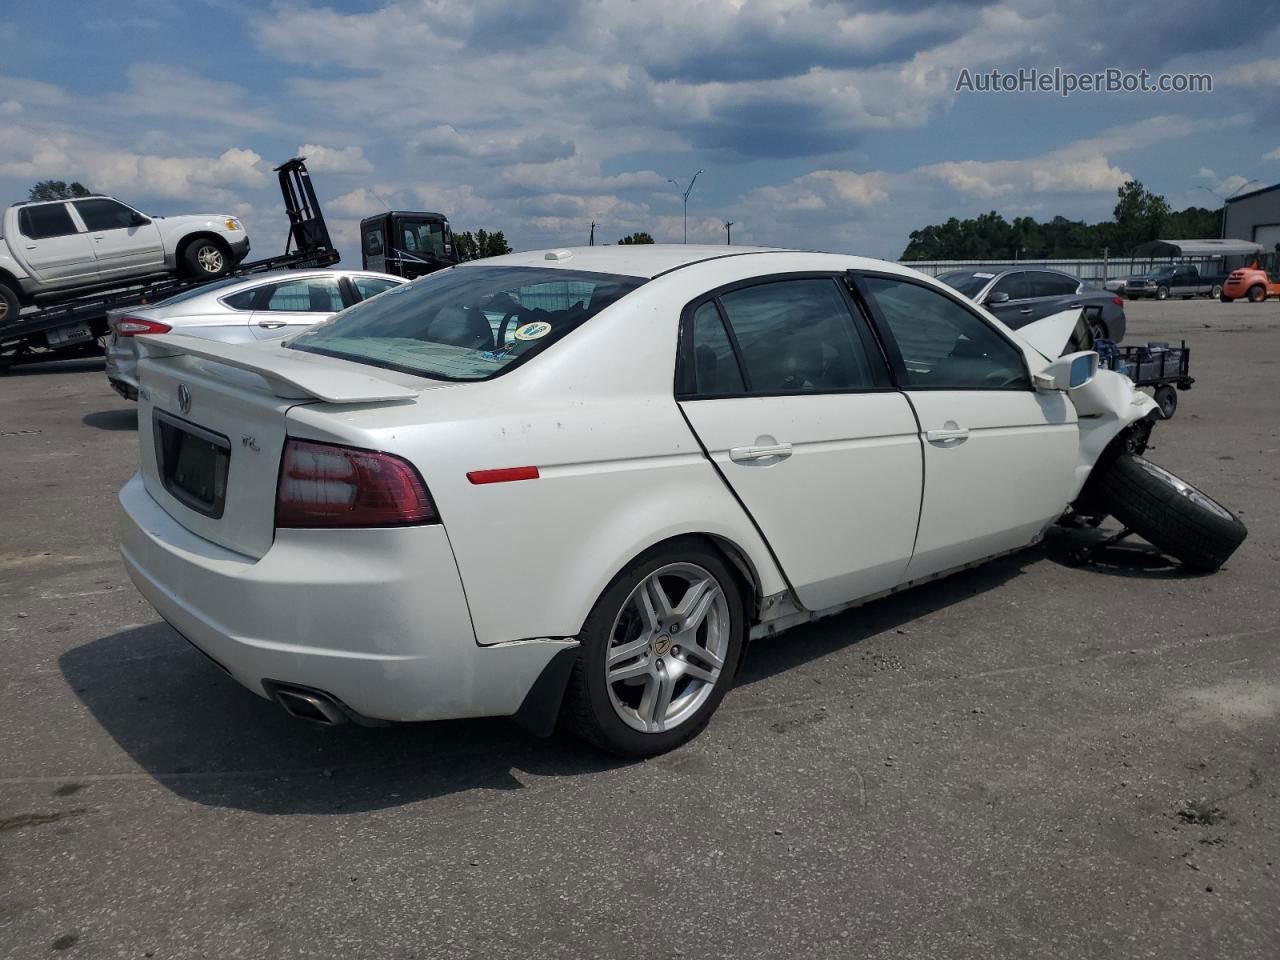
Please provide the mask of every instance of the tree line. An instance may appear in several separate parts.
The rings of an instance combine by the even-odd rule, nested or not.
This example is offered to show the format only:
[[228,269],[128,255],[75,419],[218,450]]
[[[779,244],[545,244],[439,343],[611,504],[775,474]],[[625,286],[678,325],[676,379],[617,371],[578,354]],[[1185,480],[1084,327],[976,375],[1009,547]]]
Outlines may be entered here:
[[1117,190],[1118,201],[1111,220],[1092,224],[1059,216],[1043,223],[1031,217],[1017,217],[1010,223],[995,210],[963,221],[953,217],[941,225],[929,225],[911,232],[901,260],[969,260],[1060,259],[1101,257],[1106,250],[1113,256],[1127,256],[1139,244],[1159,239],[1217,238],[1221,230],[1221,212],[1194,206],[1174,212],[1164,197],[1146,189],[1140,181],[1129,180]]

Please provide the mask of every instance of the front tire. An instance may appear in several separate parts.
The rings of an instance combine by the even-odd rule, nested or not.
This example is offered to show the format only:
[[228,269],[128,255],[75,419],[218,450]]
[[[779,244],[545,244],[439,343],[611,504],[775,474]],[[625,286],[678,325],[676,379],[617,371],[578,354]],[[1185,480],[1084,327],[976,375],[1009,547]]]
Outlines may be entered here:
[[1255,303],[1263,302],[1266,298],[1266,289],[1261,285],[1255,285],[1249,289],[1247,295],[1250,302]]
[[568,686],[562,718],[565,728],[602,749],[626,758],[642,758],[666,752],[688,741],[704,728],[729,687],[743,652],[746,632],[743,596],[736,576],[723,557],[698,538],[677,540],[644,553],[617,575],[598,600],[583,626],[579,655]]
[[189,276],[198,279],[214,279],[227,273],[231,266],[230,257],[226,248],[215,240],[204,238],[198,238],[187,245],[183,253],[183,259]]
[[1169,291],[1168,287],[1162,286],[1157,289],[1156,294],[1156,299],[1163,301],[1169,299]]
[[1223,290],[1222,284],[1214,284],[1212,287],[1209,295],[1210,299],[1221,299]]
[[1121,454],[1104,467],[1099,479],[1098,490],[1103,506],[1120,521],[1158,548],[1179,560],[1184,567],[1197,572],[1210,572],[1219,569],[1248,535],[1245,526],[1232,512],[1176,476],[1142,457],[1130,454]]

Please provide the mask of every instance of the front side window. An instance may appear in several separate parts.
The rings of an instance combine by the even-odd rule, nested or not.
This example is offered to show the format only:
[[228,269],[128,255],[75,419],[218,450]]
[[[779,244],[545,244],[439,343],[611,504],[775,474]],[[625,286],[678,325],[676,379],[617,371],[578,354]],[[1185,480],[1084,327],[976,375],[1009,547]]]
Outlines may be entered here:
[[771,281],[727,292],[719,298],[737,343],[748,392],[769,395],[875,389],[884,386],[883,365],[876,366],[855,329],[853,318],[834,278],[821,277]]
[[977,315],[945,295],[922,285],[892,278],[867,277],[865,282],[897,345],[905,368],[905,387],[943,389],[1030,389],[1030,383],[1022,353]]
[[360,296],[361,300],[366,300],[401,284],[381,278],[362,276],[354,276],[352,281]]
[[115,200],[104,198],[95,198],[85,200],[75,201],[76,208],[89,231],[99,231],[128,228],[135,225],[135,211]]
[[966,296],[973,298],[997,275],[991,272],[952,271],[938,275],[938,279]]
[[642,278],[549,268],[478,266],[443,270],[362,302],[289,342],[289,347],[438,379],[464,381],[487,380],[548,348],[644,282]]
[[1010,300],[1020,300],[1028,298],[1032,295],[1025,271],[1016,271],[1005,275],[994,285],[989,296],[999,293],[1007,293]]
[[31,239],[47,239],[75,234],[77,229],[64,203],[55,203],[23,207],[19,213],[19,230],[25,236]]
[[273,287],[257,309],[271,311],[333,313],[342,310],[344,306],[336,277],[315,277],[279,283]]

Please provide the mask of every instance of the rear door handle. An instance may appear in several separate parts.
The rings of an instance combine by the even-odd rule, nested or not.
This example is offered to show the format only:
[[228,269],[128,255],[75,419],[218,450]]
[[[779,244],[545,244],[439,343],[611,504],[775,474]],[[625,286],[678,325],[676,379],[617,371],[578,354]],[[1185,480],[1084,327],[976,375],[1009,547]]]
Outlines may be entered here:
[[261,328],[268,329],[277,329],[286,326],[286,323],[281,321],[259,321],[258,324]]
[[944,443],[966,439],[969,434],[968,428],[958,427],[954,427],[927,431],[925,435],[927,440],[932,443]]
[[1028,307],[1024,307],[1018,311],[1022,314],[1029,314],[1033,312],[1032,308]]
[[729,454],[731,460],[735,462],[748,462],[773,458],[781,460],[790,457],[793,451],[792,444],[788,443],[777,443],[771,445],[736,447],[730,449]]

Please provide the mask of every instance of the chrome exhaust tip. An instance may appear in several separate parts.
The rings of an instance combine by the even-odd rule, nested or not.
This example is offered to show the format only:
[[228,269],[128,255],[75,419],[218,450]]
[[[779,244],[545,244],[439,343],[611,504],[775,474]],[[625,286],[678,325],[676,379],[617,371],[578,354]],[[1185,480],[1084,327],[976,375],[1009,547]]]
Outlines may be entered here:
[[335,726],[347,723],[348,716],[336,702],[321,692],[282,686],[275,686],[272,692],[277,703],[294,718],[325,726]]

